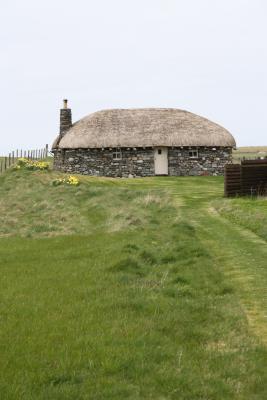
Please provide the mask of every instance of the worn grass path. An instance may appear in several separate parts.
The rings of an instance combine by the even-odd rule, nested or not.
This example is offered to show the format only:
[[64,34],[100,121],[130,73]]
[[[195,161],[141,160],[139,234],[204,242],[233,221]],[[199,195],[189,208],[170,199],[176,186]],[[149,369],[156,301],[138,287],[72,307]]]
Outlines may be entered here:
[[[224,273],[238,290],[240,298],[247,316],[251,328],[261,341],[267,344],[267,242],[250,231],[234,224],[226,219],[221,217],[212,206],[212,198],[216,199],[219,195],[223,196],[222,188],[214,184],[214,189],[212,189],[212,180],[203,181],[203,185],[196,184],[196,189],[192,194],[192,182],[184,181],[175,182],[171,179],[164,178],[160,181],[158,181],[154,189],[163,188],[168,189],[179,204],[180,208],[182,198],[182,210],[183,218],[187,218],[190,223],[195,225],[198,237],[205,244]],[[147,182],[150,186],[153,182]]]

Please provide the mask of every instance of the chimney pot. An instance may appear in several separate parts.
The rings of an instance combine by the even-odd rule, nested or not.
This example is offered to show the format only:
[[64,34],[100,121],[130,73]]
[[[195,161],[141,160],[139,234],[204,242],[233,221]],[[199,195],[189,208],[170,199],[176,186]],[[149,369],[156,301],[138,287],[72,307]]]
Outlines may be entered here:
[[68,108],[68,101],[69,100],[65,99],[63,101],[63,108],[66,109]]

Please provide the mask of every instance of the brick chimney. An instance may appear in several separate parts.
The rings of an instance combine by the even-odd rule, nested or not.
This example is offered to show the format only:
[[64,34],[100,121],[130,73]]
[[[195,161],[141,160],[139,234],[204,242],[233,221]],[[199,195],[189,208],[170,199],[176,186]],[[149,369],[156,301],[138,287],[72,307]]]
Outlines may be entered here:
[[60,111],[60,136],[63,137],[66,132],[72,125],[72,115],[71,110],[72,109],[68,108],[68,101],[69,100],[65,99],[63,101],[63,107]]

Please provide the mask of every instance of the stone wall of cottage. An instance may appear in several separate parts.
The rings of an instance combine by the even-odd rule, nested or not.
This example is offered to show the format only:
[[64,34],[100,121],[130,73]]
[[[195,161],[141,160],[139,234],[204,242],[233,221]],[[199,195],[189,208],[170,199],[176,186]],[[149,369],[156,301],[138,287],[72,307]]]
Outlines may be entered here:
[[[54,169],[59,170],[63,172],[97,176],[118,177],[141,176],[139,177],[154,176],[154,149],[152,148],[132,148],[128,149],[124,148],[121,149],[122,155],[122,159],[114,159],[113,154],[115,149],[85,149],[63,150],[54,150]],[[191,158],[189,152],[190,148],[179,148],[175,147],[168,149],[168,167],[170,176],[179,176],[218,175],[223,175],[224,171],[224,165],[232,162],[232,148],[198,148],[198,157]]]
[[97,176],[117,177],[140,176],[154,176],[154,150],[151,148],[139,149],[141,148],[131,149],[133,148],[125,149],[127,148],[121,149],[122,155],[122,159],[113,159],[114,149],[104,148],[106,149],[86,149],[64,150],[59,150],[54,152],[54,169],[66,172]]
[[224,168],[226,164],[232,163],[232,148],[198,148],[198,157],[192,159],[189,155],[190,148],[169,148],[168,154],[169,174],[171,176],[187,176],[210,175],[224,175]]

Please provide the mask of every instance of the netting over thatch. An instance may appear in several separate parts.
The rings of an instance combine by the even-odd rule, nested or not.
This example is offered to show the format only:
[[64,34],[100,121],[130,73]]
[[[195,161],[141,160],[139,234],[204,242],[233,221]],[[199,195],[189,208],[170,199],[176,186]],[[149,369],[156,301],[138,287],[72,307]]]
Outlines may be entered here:
[[175,109],[115,109],[100,111],[89,115],[75,123],[67,132],[62,139],[58,137],[52,146],[54,147],[69,149],[82,148],[123,147],[140,147],[163,146],[212,146],[235,147],[235,141],[232,135],[224,128],[204,118],[186,111]]

